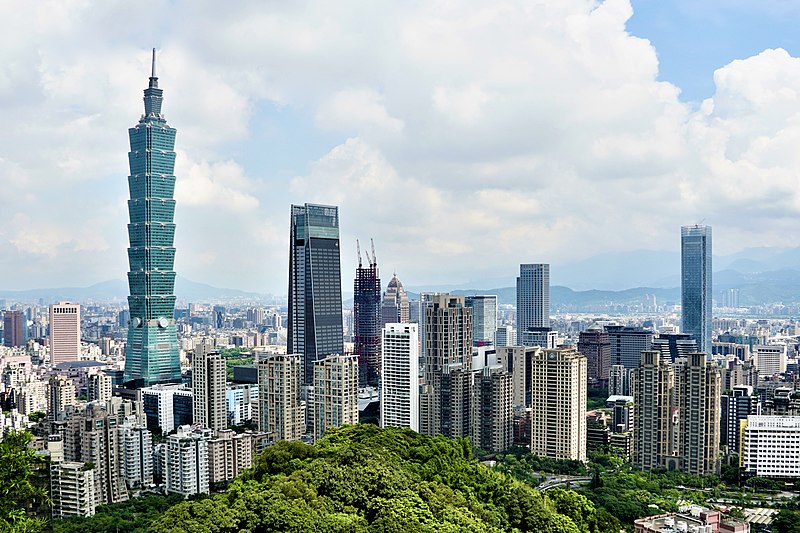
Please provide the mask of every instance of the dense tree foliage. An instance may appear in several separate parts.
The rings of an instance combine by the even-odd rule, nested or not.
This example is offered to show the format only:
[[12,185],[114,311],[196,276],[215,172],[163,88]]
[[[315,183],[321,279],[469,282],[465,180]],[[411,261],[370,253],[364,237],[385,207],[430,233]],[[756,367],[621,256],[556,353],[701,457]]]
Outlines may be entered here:
[[181,495],[162,496],[158,495],[148,495],[112,505],[102,505],[98,507],[94,516],[86,518],[76,517],[54,521],[53,526],[54,533],[80,533],[90,531],[98,533],[114,533],[118,532],[133,533],[144,533],[155,518],[171,507],[185,500]]
[[192,531],[215,533],[259,531],[380,532],[408,533],[469,531],[490,533],[535,531],[543,533],[619,532],[620,523],[606,513],[598,512],[588,498],[563,490],[545,498],[529,486],[480,464],[473,458],[470,441],[425,437],[409,430],[389,429],[361,425],[336,428],[313,446],[297,442],[281,442],[269,447],[256,461],[252,470],[232,483],[228,492],[200,501],[179,503],[153,522],[151,530],[157,533]]
[[33,533],[46,530],[47,519],[35,511],[47,510],[48,494],[43,474],[46,460],[28,447],[33,437],[30,433],[11,430],[0,440],[0,531],[18,533]]

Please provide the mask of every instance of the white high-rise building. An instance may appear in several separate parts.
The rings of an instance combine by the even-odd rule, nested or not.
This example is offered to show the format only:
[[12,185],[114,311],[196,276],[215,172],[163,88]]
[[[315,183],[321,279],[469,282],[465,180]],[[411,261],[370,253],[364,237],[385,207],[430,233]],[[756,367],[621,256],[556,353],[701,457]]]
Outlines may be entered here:
[[119,427],[120,435],[121,461],[121,474],[129,488],[140,488],[153,484],[153,452],[152,433],[143,425],[138,424],[135,416],[125,418],[125,422]]
[[80,305],[64,302],[49,306],[50,334],[50,358],[53,365],[70,361],[77,361],[80,357],[81,352],[80,337]]
[[380,427],[407,427],[419,432],[419,342],[418,325],[411,323],[387,323],[382,330],[382,382],[380,406]]
[[780,345],[759,345],[755,347],[755,357],[759,375],[761,379],[768,379],[774,375],[786,372],[787,364],[787,347],[784,343]]
[[168,493],[177,493],[186,496],[203,493],[209,493],[209,463],[208,446],[212,436],[212,430],[195,426],[178,426],[176,433],[167,437],[165,456],[164,475],[166,482],[166,489]]
[[320,439],[327,429],[347,424],[357,424],[359,420],[358,399],[358,360],[356,355],[333,355],[314,362],[314,431],[315,439]]
[[101,372],[99,373],[88,375],[88,400],[106,402],[110,400],[112,396],[112,380],[110,376]]
[[55,375],[50,378],[49,383],[49,401],[48,414],[53,421],[60,421],[65,419],[68,410],[76,406],[76,400],[75,387],[72,381],[67,377],[60,375]]
[[752,415],[747,417],[743,433],[742,455],[740,455],[740,465],[749,474],[761,477],[776,478],[788,478],[797,479],[800,475],[800,417],[794,416],[772,416]]
[[50,457],[50,491],[52,518],[64,518],[72,516],[94,516],[97,504],[95,478],[96,470],[87,468],[84,462],[65,462],[63,440],[61,435],[49,435],[47,447]]
[[226,363],[219,353],[213,350],[211,339],[203,338],[196,344],[192,367],[193,418],[193,422],[216,431],[227,429],[226,374]]

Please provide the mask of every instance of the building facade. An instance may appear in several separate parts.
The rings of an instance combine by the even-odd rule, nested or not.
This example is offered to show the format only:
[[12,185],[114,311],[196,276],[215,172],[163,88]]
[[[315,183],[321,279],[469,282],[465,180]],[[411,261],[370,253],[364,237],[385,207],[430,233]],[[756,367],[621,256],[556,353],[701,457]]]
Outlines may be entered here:
[[291,206],[291,225],[290,230],[287,353],[300,355],[303,368],[303,384],[312,386],[314,375],[314,362],[329,355],[344,353],[338,207],[309,204]]
[[212,351],[211,344],[207,340],[196,345],[192,365],[193,422],[216,432],[227,429],[226,373],[226,360],[216,351]]
[[517,295],[517,336],[520,344],[527,345],[533,345],[527,338],[528,331],[534,328],[550,328],[549,314],[550,310],[550,264],[520,264],[520,274],[516,281]]
[[531,408],[531,453],[551,458],[587,461],[586,443],[586,431],[587,365],[586,358],[574,349],[545,349],[534,352],[531,361],[531,381],[532,385]]
[[176,433],[168,436],[165,448],[164,478],[167,492],[180,494],[186,497],[197,494],[210,493],[209,478],[209,467],[208,446],[212,436],[212,430],[195,426],[178,426]]
[[129,129],[130,145],[129,159],[130,175],[128,179],[130,194],[128,205],[130,220],[128,227],[130,245],[128,252],[130,270],[128,274],[130,293],[128,300],[131,319],[128,329],[124,376],[124,381],[140,380],[145,387],[159,383],[181,382],[181,374],[174,311],[175,306],[174,237],[175,229],[174,218],[175,202],[173,198],[175,184],[174,167],[176,155],[174,149],[176,130],[168,126],[161,112],[163,91],[159,88],[155,70],[155,50],[153,50],[153,62],[149,86],[144,92],[144,112],[137,125]]
[[719,447],[720,443],[720,420],[721,374],[717,367],[708,362],[705,352],[690,354],[676,365],[675,382],[679,424],[679,441],[681,460],[680,468],[683,472],[701,476],[718,475],[720,471]]
[[608,334],[611,347],[611,365],[621,365],[630,370],[638,367],[640,360],[642,351],[651,350],[654,334],[651,330],[640,327],[635,327],[616,325],[609,325],[604,328]]
[[395,273],[389,283],[385,292],[384,291],[381,307],[382,327],[389,323],[398,323],[419,322],[419,312],[417,306],[415,314],[411,312],[409,299],[405,290],[401,282],[397,277]]
[[25,317],[21,311],[15,310],[6,310],[3,315],[4,325],[4,346],[9,347],[17,347],[24,346],[27,340],[26,331],[27,330]]
[[315,440],[321,439],[327,429],[348,424],[357,424],[359,420],[358,397],[358,358],[354,355],[334,355],[315,362],[314,387],[314,432]]
[[53,365],[69,361],[77,361],[81,355],[80,332],[80,305],[63,302],[49,306],[50,338],[50,358]]
[[749,474],[761,477],[776,478],[800,478],[800,417],[796,416],[764,416],[752,415],[747,418],[742,431],[743,439],[740,451],[740,466]]
[[608,334],[599,326],[593,326],[584,331],[580,332],[577,347],[578,351],[587,358],[587,373],[589,381],[598,385],[602,385],[608,382],[609,377],[611,357],[611,345]]
[[666,467],[667,458],[673,456],[672,424],[673,402],[675,379],[673,367],[664,359],[660,351],[642,351],[640,364],[634,373],[633,397],[636,413],[633,429],[633,465],[639,469],[647,471]]
[[729,394],[721,395],[720,445],[727,447],[727,451],[739,454],[740,444],[740,429],[742,422],[747,420],[749,416],[761,415],[761,408],[759,397],[753,394],[753,386],[739,385],[733,387]]
[[376,256],[368,257],[369,263],[367,267],[363,266],[359,252],[359,261],[354,282],[353,318],[354,332],[354,352],[358,358],[360,383],[364,385],[378,385],[380,380],[382,311],[381,304],[381,284]]
[[494,346],[497,327],[497,295],[475,295],[465,297],[465,305],[472,309],[472,320],[473,328],[472,333],[474,346]]
[[380,407],[380,427],[406,427],[419,432],[419,345],[418,324],[389,323],[384,326],[382,333],[382,381]]
[[305,432],[305,425],[301,401],[302,366],[300,354],[271,354],[257,363],[258,369],[259,401],[258,426],[260,432],[268,434],[273,441],[284,440],[299,440]]
[[712,352],[712,233],[711,226],[694,225],[681,227],[682,322],[682,332],[690,334],[696,341],[699,350],[709,356]]

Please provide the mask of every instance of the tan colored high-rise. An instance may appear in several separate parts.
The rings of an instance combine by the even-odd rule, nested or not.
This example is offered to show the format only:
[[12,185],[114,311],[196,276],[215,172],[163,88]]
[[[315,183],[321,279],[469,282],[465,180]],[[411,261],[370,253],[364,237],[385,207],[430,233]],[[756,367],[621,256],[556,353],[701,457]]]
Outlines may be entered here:
[[660,351],[642,351],[640,367],[635,370],[633,388],[634,403],[636,411],[633,444],[633,463],[636,467],[647,471],[666,467],[667,459],[673,455],[672,432],[672,413],[675,379],[674,371],[671,365],[663,359]]
[[194,423],[217,432],[227,429],[226,374],[226,363],[219,353],[214,350],[210,339],[204,338],[196,345],[192,368],[193,417]]
[[237,434],[232,430],[222,430],[208,442],[209,483],[213,484],[232,480],[246,469],[252,467],[253,451],[253,434],[249,432]]
[[348,424],[357,424],[359,420],[358,399],[358,358],[354,355],[333,355],[314,362],[314,435],[317,440],[321,438],[326,430],[330,428]]
[[546,349],[535,352],[531,358],[531,453],[551,458],[586,461],[586,408],[587,386],[587,359],[573,348],[565,349]]
[[481,371],[476,371],[474,377],[474,391],[472,420],[473,424],[472,438],[476,447],[492,452],[501,452],[510,448],[513,443],[513,408],[512,404],[513,390],[513,382],[512,375],[499,366],[494,367],[486,367]]
[[434,294],[425,308],[424,338],[425,350],[424,386],[420,399],[420,432],[431,436],[442,435],[453,438],[470,436],[473,428],[471,424],[472,396],[472,309],[465,306],[464,297],[447,294]]
[[302,370],[300,354],[269,354],[257,363],[258,371],[259,401],[259,412],[258,419],[260,432],[269,434],[271,441],[286,440],[299,440],[305,432],[305,425],[301,402],[301,390]]
[[720,425],[721,375],[719,369],[708,362],[705,353],[693,353],[687,355],[685,363],[676,365],[675,381],[679,423],[679,432],[678,439],[682,461],[680,467],[683,472],[701,476],[716,475],[720,470],[719,448],[720,440]]
[[49,306],[50,348],[50,358],[53,365],[70,361],[77,361],[80,357],[81,352],[80,337],[80,305],[64,302]]

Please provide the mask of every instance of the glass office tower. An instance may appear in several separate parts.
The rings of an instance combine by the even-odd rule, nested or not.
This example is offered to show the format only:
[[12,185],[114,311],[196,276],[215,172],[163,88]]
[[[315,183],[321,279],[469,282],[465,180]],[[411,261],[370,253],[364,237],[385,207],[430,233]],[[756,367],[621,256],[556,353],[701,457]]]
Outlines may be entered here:
[[124,381],[141,380],[142,386],[181,381],[180,365],[174,316],[175,297],[174,292],[174,214],[175,202],[173,198],[175,182],[174,169],[175,157],[174,146],[176,130],[168,126],[161,112],[162,94],[156,75],[154,49],[151,75],[148,88],[144,92],[145,111],[138,124],[129,130],[130,146],[129,158],[130,174],[128,178],[130,194],[128,204],[130,219],[128,229],[130,244],[128,251],[130,270],[128,274],[130,318],[124,375]]
[[287,353],[301,355],[303,370],[303,384],[313,385],[314,373],[314,362],[329,355],[344,353],[338,207],[309,204],[291,206],[289,269]]
[[705,352],[709,359],[712,353],[712,291],[712,232],[710,226],[693,225],[681,227],[682,297],[682,327],[683,333],[688,333],[696,342],[699,350]]

